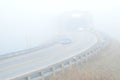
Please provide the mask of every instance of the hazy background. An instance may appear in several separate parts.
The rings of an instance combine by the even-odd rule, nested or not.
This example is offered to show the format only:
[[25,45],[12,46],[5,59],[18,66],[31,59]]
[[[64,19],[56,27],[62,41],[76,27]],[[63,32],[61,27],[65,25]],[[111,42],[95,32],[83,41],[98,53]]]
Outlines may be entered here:
[[[47,24],[46,25],[45,21],[43,17],[41,21],[41,17],[40,14],[49,13],[59,13],[65,11],[70,11],[75,10],[86,11],[90,12],[93,16],[94,27],[99,30],[104,32],[108,34],[116,39],[120,40],[120,36],[119,38],[120,32],[120,4],[119,0],[0,0],[0,53],[4,53],[11,52],[16,50],[20,50],[25,49],[36,46],[40,44],[42,44],[48,41],[52,38],[55,37],[60,28],[52,26],[46,26],[48,25],[52,25],[50,24],[55,22],[50,22]],[[53,21],[56,21],[56,19],[53,19]],[[48,19],[49,20],[50,16]],[[44,24],[44,28],[43,26]]]

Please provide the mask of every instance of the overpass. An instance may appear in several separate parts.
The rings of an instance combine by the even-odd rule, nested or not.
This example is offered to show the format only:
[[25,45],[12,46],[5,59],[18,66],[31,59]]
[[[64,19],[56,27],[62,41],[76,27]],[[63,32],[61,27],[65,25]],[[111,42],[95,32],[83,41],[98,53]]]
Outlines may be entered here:
[[0,80],[46,80],[45,78],[50,75],[51,76],[55,75],[57,71],[65,70],[63,69],[69,67],[72,65],[84,62],[85,61],[89,58],[94,55],[100,50],[107,46],[109,42],[109,38],[102,34],[103,33],[98,33],[92,30],[82,30],[84,31],[69,32],[61,39],[52,44],[50,44],[50,46],[42,48],[37,47],[33,49],[29,49],[24,51],[22,51],[18,54],[17,52],[12,54],[1,56],[0,57]]

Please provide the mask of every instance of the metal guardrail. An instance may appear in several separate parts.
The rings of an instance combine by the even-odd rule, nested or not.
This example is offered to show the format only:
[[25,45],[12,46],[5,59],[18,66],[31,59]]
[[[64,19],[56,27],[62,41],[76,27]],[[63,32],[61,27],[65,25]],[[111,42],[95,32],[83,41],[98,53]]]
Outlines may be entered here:
[[57,43],[59,42],[56,40],[54,40],[54,41],[40,46],[35,46],[37,47],[27,49],[14,52],[8,53],[4,55],[0,55],[0,60],[3,60],[9,58],[18,56],[28,54],[31,52],[32,52],[42,49],[50,47],[52,44],[52,46],[56,44]]
[[72,65],[84,62],[85,61],[87,61],[87,59],[94,55],[99,51],[103,49],[107,46],[108,46],[110,41],[108,37],[104,36],[104,38],[102,35],[103,39],[103,40],[97,44],[92,47],[88,50],[84,52],[74,56],[63,61],[56,64],[50,66],[44,69],[35,71],[31,73],[23,75],[24,76],[17,77],[9,80],[49,80],[49,76],[53,76],[54,75],[59,71],[61,71],[65,69],[66,68],[70,67]]

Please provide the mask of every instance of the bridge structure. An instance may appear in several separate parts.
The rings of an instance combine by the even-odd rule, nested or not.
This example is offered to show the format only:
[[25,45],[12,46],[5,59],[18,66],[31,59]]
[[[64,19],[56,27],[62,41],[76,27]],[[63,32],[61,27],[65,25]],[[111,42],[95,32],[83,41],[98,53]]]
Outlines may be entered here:
[[48,76],[52,76],[56,75],[57,72],[69,67],[72,65],[84,62],[85,61],[92,57],[92,56],[97,54],[97,52],[105,48],[109,43],[109,38],[102,34],[93,30],[84,30],[82,31],[77,31],[69,32],[61,39],[51,44],[47,47],[41,48],[37,47],[33,49],[29,49],[24,51],[17,52],[13,54],[8,55],[0,56],[0,80],[46,80],[47,75]]

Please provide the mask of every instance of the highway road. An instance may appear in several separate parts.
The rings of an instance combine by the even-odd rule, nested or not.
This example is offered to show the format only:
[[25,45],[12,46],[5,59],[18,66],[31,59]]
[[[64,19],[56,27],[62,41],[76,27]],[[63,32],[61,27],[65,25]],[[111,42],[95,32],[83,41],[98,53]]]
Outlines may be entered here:
[[22,55],[9,58],[2,60],[0,60],[0,80],[8,80],[12,78],[20,76],[31,72],[37,70],[43,69],[51,65],[58,63],[67,59],[73,56],[81,53],[87,50],[98,43],[98,39],[96,34],[88,31],[83,31],[79,32],[75,32],[69,33],[64,36],[64,38],[59,41],[54,45],[49,46],[51,47],[41,49],[33,52],[31,52],[27,54]]

